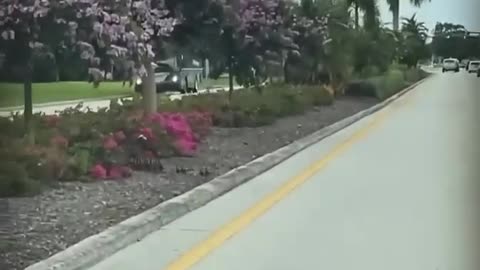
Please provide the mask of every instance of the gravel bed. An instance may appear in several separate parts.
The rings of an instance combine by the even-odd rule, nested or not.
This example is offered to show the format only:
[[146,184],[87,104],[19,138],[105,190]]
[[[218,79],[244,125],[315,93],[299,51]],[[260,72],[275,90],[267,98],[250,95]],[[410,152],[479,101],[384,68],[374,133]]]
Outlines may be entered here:
[[[285,145],[375,104],[376,100],[368,98],[345,98],[337,99],[333,106],[316,108],[303,115],[281,119],[271,126],[256,128],[214,128],[200,148],[197,156],[192,158],[175,158],[164,160],[164,172],[158,174],[139,172],[135,172],[131,178],[126,180],[89,183],[66,183],[57,188],[49,190],[35,197],[13,198],[0,201],[4,205],[8,202],[8,213],[0,213],[4,236],[0,226],[0,270],[19,270],[48,257],[89,236],[98,233],[107,228],[175,196],[185,192],[259,156],[266,154]],[[185,168],[187,172],[177,173],[177,166]],[[200,174],[206,167],[209,173],[207,176]]]

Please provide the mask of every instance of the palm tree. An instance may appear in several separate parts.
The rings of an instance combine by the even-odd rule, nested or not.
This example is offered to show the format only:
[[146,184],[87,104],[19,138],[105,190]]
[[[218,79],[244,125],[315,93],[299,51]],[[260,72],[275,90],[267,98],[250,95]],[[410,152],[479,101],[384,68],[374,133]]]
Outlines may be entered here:
[[415,13],[412,17],[408,18],[403,18],[402,27],[402,32],[408,35],[412,35],[421,39],[425,41],[428,36],[428,30],[424,22],[418,22],[416,18],[416,14]]
[[361,10],[364,14],[366,19],[366,21],[370,21],[370,22],[375,20],[378,14],[378,12],[376,4],[376,0],[347,0],[348,5],[351,7],[353,6],[354,10],[355,18],[355,29],[359,29],[359,21],[360,12]]
[[[389,5],[390,11],[392,12],[393,18],[393,27],[394,31],[398,31],[399,30],[400,22],[399,12],[400,6],[400,0],[387,0],[387,2]],[[414,6],[419,7],[425,2],[428,1],[426,0],[410,0],[410,1]],[[430,2],[432,0],[428,0]]]
[[403,18],[402,27],[401,32],[396,32],[401,34],[402,38],[402,45],[403,49],[402,56],[402,62],[406,64],[410,67],[416,66],[419,60],[427,57],[429,53],[428,48],[425,44],[428,36],[428,30],[423,22],[418,22],[415,13],[412,17],[408,18]]

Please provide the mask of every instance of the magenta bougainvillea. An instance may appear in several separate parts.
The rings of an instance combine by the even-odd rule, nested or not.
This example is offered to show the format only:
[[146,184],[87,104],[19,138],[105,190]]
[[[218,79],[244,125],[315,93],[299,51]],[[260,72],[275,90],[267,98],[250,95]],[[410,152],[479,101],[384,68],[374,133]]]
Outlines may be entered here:
[[[123,152],[130,146],[128,144],[135,143],[135,139],[140,138],[148,144],[155,145],[159,143],[159,140],[164,140],[163,143],[171,142],[173,147],[179,155],[186,156],[194,155],[202,138],[207,135],[212,123],[212,119],[210,114],[201,112],[177,113],[156,113],[137,119],[139,125],[128,131],[116,131],[101,138],[103,150],[108,153]],[[91,176],[96,179],[115,179],[127,177],[131,174],[131,169],[123,164],[109,164],[104,160],[99,159],[92,167],[89,172]],[[159,151],[152,149],[150,150],[144,150],[139,158],[146,159],[154,159],[159,157]]]
[[[130,162],[132,158],[146,162],[157,161],[162,158],[173,155],[190,156],[195,154],[203,138],[207,136],[212,126],[212,114],[208,112],[163,112],[155,113],[145,116],[141,111],[134,110],[122,112],[114,112],[102,114],[77,112],[58,116],[42,116],[42,125],[47,128],[45,133],[48,137],[43,147],[50,148],[65,154],[67,163],[76,167],[75,161],[83,164],[88,163],[85,173],[89,174],[93,179],[117,179],[130,176],[134,165]],[[79,157],[84,156],[85,150],[89,153],[86,160],[79,161]]]
[[[194,112],[186,114],[178,113],[159,113],[151,114],[148,118],[149,121],[158,125],[167,131],[167,133],[173,137],[176,148],[181,155],[193,155],[197,148],[200,138],[206,135],[205,129],[211,128],[211,116],[205,113]],[[192,127],[192,124],[197,126],[201,133],[196,133]]]

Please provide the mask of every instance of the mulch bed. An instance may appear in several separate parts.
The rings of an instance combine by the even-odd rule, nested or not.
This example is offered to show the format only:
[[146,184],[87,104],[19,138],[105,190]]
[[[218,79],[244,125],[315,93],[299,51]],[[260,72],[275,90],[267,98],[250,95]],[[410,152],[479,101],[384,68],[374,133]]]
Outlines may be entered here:
[[[324,127],[376,104],[376,99],[344,97],[337,100],[332,106],[316,108],[303,115],[280,119],[274,125],[257,128],[214,128],[212,132],[202,144],[197,155],[192,158],[172,158],[163,161],[164,172],[156,174],[136,171],[130,179],[118,181],[108,181],[92,183],[64,183],[60,187],[49,190],[35,197],[17,198],[8,199],[8,213],[0,216],[4,221],[7,217],[9,222],[2,225],[10,231],[6,240],[0,240],[0,269],[11,270],[19,270],[48,257],[88,237],[162,202],[187,191],[255,158],[275,150]],[[204,176],[205,167],[210,174]],[[178,172],[179,167],[184,168],[183,172]],[[2,232],[0,227],[0,237]]]

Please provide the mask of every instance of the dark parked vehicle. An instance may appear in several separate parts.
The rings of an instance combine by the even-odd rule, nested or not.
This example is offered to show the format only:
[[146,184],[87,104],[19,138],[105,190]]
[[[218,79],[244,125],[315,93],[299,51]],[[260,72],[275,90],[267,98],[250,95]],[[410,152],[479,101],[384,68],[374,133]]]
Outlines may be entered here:
[[[159,93],[171,92],[190,93],[196,93],[198,90],[198,86],[201,80],[202,76],[203,68],[185,68],[178,70],[167,64],[163,63],[157,63],[155,69],[154,68],[155,78],[156,92]],[[141,78],[138,78],[135,83],[135,92],[141,92],[143,83]]]
[[470,61],[468,66],[467,69],[468,73],[477,73],[477,72],[480,67],[480,61]]

